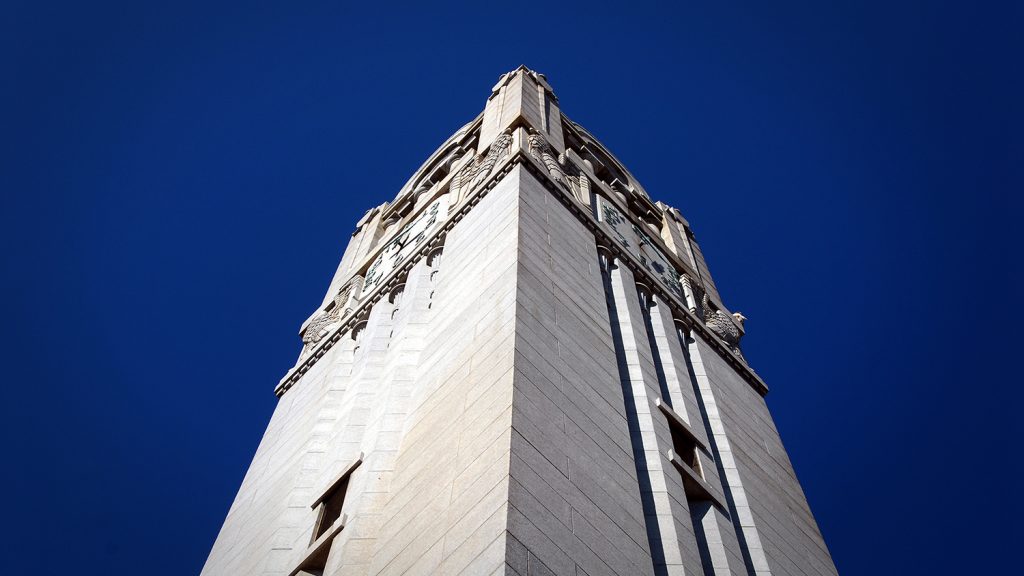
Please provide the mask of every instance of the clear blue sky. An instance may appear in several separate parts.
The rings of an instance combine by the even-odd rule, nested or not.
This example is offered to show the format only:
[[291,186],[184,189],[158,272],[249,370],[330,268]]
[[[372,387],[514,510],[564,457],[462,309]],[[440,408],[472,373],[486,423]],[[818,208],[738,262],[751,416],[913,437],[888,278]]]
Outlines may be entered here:
[[199,571],[276,402],[271,390],[299,353],[298,325],[320,302],[354,224],[366,209],[391,198],[436,145],[479,112],[497,76],[523,63],[547,75],[567,114],[607,144],[655,197],[680,208],[696,230],[727,306],[748,315],[745,354],[771,387],[768,402],[841,574],[1014,574],[1020,527],[1020,350],[1012,301],[1020,258],[1011,205],[1021,192],[1022,9],[970,2],[632,2],[615,7],[536,2],[405,8],[386,2],[65,2],[8,0],[0,10],[0,170],[3,303],[4,573],[189,575]]

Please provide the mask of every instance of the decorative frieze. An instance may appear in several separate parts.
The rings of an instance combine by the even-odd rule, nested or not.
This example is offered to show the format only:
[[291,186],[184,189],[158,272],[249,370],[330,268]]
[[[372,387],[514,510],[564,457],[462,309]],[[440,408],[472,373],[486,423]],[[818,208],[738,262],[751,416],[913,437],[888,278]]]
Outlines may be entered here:
[[[505,162],[464,202],[450,211],[446,208],[443,217],[424,234],[425,238],[417,247],[410,247],[411,255],[401,260],[398,270],[393,269],[376,282],[372,287],[364,282],[355,314],[361,319],[368,313],[374,302],[381,298],[381,292],[397,284],[399,275],[408,271],[419,257],[429,257],[428,264],[436,271],[439,266],[446,234],[522,159],[522,155],[515,155],[510,162]],[[339,325],[328,329],[321,343],[312,346],[300,356],[299,362],[282,377],[274,392],[279,397],[286,392],[335,344],[340,340],[344,332],[352,329],[360,322],[355,322],[351,313],[347,318],[343,318]],[[358,334],[353,332],[353,338]]]
[[649,273],[653,275],[662,285],[678,298],[683,299],[684,295],[679,279],[679,273],[666,255],[658,248],[647,234],[637,225],[632,223],[614,204],[601,196],[597,196],[596,201],[598,219],[618,242],[624,248],[636,257]]
[[445,220],[448,210],[448,195],[443,195],[438,198],[416,218],[411,222],[407,224],[381,249],[377,257],[366,271],[365,290],[370,291],[377,287],[383,279],[402,264]]
[[[642,230],[628,219],[607,199],[595,193],[597,219],[573,196],[571,188],[550,175],[550,168],[541,180],[582,221],[597,234],[599,244],[609,244],[602,251],[602,263],[610,266],[617,265],[620,258],[617,253],[628,254],[627,262],[634,272],[648,276],[655,285],[682,304],[671,305],[695,328],[709,335],[715,333],[725,345],[708,342],[715,346],[722,346],[721,351],[724,357],[734,356],[736,360],[730,362],[759,393],[767,394],[767,386],[745,363],[737,345],[743,333],[737,328],[736,344],[732,344],[718,333],[713,326],[702,322],[694,306],[684,293],[682,280],[667,258]],[[492,170],[481,186],[469,195],[458,206],[458,211],[445,220],[439,208],[437,221],[428,216],[429,230],[411,236],[425,238],[431,246],[470,211],[494,185],[517,164],[524,163],[520,152],[510,152],[512,157],[506,162],[498,162],[501,170]],[[409,253],[434,250],[420,246],[408,246],[408,251],[398,249],[403,256],[395,257],[395,248],[381,251],[376,269],[371,266],[367,273],[368,280],[373,277],[374,283],[367,281],[362,290],[361,308],[370,302],[365,301],[390,276],[397,266],[404,268],[410,265]],[[284,377],[275,392],[280,395],[299,379],[331,345],[327,341],[315,354],[302,361]],[[543,138],[537,135],[531,156],[539,160],[545,168]],[[333,325],[322,332],[336,335],[344,326]],[[408,231],[408,226],[391,241],[399,240]],[[528,161],[525,165],[531,171],[540,170]],[[391,254],[390,263],[382,257],[386,252]],[[381,276],[371,276],[371,270]],[[723,313],[729,323],[733,321]],[[719,326],[717,318],[712,324]],[[331,336],[332,343],[337,336]],[[602,203],[609,207],[606,211]],[[556,166],[562,167],[554,160]]]
[[[587,208],[567,194],[562,187],[555,185],[553,179],[541,177],[541,181],[563,204],[567,208],[595,234],[602,266],[618,265],[620,261],[628,265],[639,278],[651,277],[652,287],[656,287],[675,314],[688,328],[701,334],[706,342],[713,348],[761,395],[767,394],[769,388],[758,375],[752,371],[741,356],[719,338],[713,338],[714,332],[702,321],[698,314],[689,310],[684,299],[680,294],[665,287],[663,283],[655,281],[649,268],[640,261],[640,257],[624,246],[609,228],[601,224]],[[539,169],[532,162],[524,165],[536,175],[541,176]],[[607,200],[598,195],[594,196],[599,200]]]

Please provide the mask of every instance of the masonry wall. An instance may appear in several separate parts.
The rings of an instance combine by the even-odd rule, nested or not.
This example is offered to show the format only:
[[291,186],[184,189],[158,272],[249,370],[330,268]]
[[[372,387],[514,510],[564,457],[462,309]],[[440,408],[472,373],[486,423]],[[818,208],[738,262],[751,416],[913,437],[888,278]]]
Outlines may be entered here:
[[[519,171],[513,169],[448,235],[437,275],[433,311],[424,339],[402,439],[390,476],[388,493],[381,502],[382,520],[369,574],[489,574],[502,569],[507,511],[511,420],[513,351],[515,336],[516,245],[518,240],[516,192]],[[350,574],[347,567],[336,574]]]
[[315,519],[311,505],[346,467],[363,455],[363,461],[352,474],[343,510],[349,520],[333,543],[325,574],[488,574],[504,567],[507,508],[515,309],[518,171],[512,172],[448,233],[442,255],[415,263],[402,289],[375,303],[357,340],[347,333],[281,398],[202,574],[290,574],[308,551]]
[[[534,174],[523,171],[519,193],[519,264],[509,497],[508,574],[705,574],[710,575],[835,574],[834,566],[813,519],[763,399],[700,335],[682,327],[661,295],[651,292],[620,258],[613,256],[603,278],[596,236]],[[703,454],[703,476],[719,503],[688,497],[680,473],[672,463],[672,431],[659,403],[681,418],[708,448]]]
[[287,570],[292,548],[301,526],[308,521],[309,506],[313,499],[313,477],[322,464],[326,449],[317,441],[323,439],[319,432],[329,426],[338,416],[339,394],[331,389],[332,376],[344,362],[345,350],[337,346],[305,375],[301,385],[281,398],[231,507],[204,568],[203,574],[279,574]]
[[[202,573],[290,575],[310,549],[315,518],[311,505],[342,472],[355,463],[344,505],[345,525],[333,542],[325,574],[663,575],[836,574],[763,399],[700,335],[677,324],[672,307],[618,256],[600,252],[596,235],[549,190],[544,171],[517,163],[446,235],[442,254],[418,259],[399,286],[373,304],[363,326],[346,334],[281,398]],[[689,497],[673,458],[673,434],[666,410],[681,419],[708,449],[703,471],[718,503]]]
[[651,561],[632,452],[594,236],[529,173],[523,174],[519,193],[520,229],[515,382],[509,510],[508,574],[650,574]]
[[747,507],[748,512],[737,510],[739,523],[755,525],[759,541],[771,573],[791,575],[830,575],[838,573],[821,535],[763,397],[757,393],[715,352],[698,335],[693,342],[695,368],[699,378],[706,377],[713,391],[718,414],[724,427],[735,465],[735,473],[742,483],[744,496],[738,508]]

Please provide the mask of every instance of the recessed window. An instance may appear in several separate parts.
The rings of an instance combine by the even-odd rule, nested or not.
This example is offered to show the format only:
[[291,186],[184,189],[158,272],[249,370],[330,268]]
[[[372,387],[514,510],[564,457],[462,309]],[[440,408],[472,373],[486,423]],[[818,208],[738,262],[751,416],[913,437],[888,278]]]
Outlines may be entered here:
[[313,533],[311,543],[316,541],[325,533],[333,527],[340,517],[348,486],[349,480],[349,476],[347,476],[324,497],[319,507],[319,513],[316,526]]
[[673,450],[676,456],[680,459],[682,463],[688,466],[703,480],[704,477],[697,445],[695,441],[689,433],[677,425],[673,426],[670,424],[672,434]]
[[343,528],[345,520],[342,513],[352,474],[362,460],[362,453],[357,460],[345,468],[339,476],[311,506],[315,512],[315,522],[308,552],[296,568],[291,572],[290,576],[323,576],[334,539]]
[[655,403],[665,415],[670,428],[672,443],[672,452],[670,460],[681,473],[684,488],[688,501],[710,501],[721,507],[721,500],[706,481],[703,468],[703,460],[710,456],[705,456],[708,452],[702,441],[698,439],[689,426],[674,410],[658,398]]

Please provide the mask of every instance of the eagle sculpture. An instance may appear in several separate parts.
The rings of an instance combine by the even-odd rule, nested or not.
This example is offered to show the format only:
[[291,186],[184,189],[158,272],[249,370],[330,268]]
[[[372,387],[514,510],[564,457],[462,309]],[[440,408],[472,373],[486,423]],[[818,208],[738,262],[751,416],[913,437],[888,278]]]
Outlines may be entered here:
[[742,327],[746,317],[738,312],[729,315],[714,307],[706,293],[702,299],[702,308],[704,312],[704,319],[705,325],[721,338],[734,353],[743,358],[739,345],[740,340],[743,334]]

